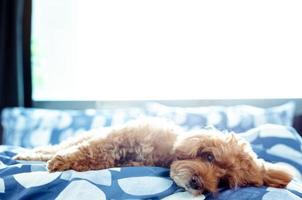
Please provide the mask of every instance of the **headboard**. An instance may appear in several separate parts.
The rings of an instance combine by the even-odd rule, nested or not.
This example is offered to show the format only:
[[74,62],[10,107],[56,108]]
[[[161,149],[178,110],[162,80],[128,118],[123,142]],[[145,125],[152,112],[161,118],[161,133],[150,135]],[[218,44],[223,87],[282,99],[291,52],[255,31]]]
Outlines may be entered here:
[[294,119],[293,127],[297,130],[300,135],[302,136],[302,115],[296,115]]

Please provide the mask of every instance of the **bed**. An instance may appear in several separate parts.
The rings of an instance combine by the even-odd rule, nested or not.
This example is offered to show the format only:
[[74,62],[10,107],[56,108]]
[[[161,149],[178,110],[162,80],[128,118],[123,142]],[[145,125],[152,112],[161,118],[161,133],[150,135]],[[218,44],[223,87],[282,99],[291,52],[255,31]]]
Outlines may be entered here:
[[[251,107],[231,108],[220,107],[210,108],[189,108],[160,107],[164,105],[148,105],[143,111],[138,109],[117,112],[113,114],[108,111],[87,110],[83,111],[65,111],[21,108],[13,108],[5,109],[2,114],[2,124],[4,128],[4,145],[0,145],[0,199],[128,199],[222,199],[237,199],[261,199],[265,200],[276,199],[302,199],[302,140],[296,130],[289,126],[293,111],[292,103],[264,110],[256,107],[254,111]],[[24,147],[29,148],[41,145],[58,143],[66,138],[76,134],[83,134],[91,129],[99,129],[126,121],[143,114],[147,115],[164,117],[170,119],[187,129],[202,128],[212,128],[207,125],[211,124],[222,130],[234,131],[251,142],[253,148],[260,158],[275,163],[285,165],[295,173],[294,179],[286,188],[282,189],[263,187],[249,187],[232,189],[221,188],[216,195],[206,194],[195,198],[178,186],[169,178],[169,169],[154,167],[136,167],[114,168],[83,172],[70,171],[51,173],[47,172],[46,164],[42,162],[16,161],[11,158],[20,151],[24,151]],[[165,110],[161,113],[155,109]],[[217,117],[221,115],[226,117]]]

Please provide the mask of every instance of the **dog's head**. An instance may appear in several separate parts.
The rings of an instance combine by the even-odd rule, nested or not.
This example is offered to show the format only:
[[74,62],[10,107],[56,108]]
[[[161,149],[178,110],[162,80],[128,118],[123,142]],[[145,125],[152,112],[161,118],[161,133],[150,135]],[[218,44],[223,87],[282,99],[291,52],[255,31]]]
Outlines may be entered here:
[[274,165],[270,164],[258,159],[256,155],[252,150],[249,144],[243,139],[231,133],[224,134],[217,131],[200,131],[180,139],[175,145],[175,150],[176,160],[172,163],[170,175],[177,185],[184,188],[195,196],[207,191],[215,193],[220,184],[226,185],[232,188],[236,187],[249,185],[258,186],[265,185],[275,187],[285,187],[292,178],[290,174]]

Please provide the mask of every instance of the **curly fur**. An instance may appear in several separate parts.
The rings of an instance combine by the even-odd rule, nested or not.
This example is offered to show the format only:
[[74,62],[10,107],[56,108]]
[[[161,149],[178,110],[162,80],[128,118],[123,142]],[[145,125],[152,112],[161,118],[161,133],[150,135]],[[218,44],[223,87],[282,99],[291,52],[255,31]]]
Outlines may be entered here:
[[152,166],[167,167],[171,169],[170,176],[177,184],[190,192],[194,195],[199,195],[206,191],[212,192],[216,192],[220,184],[226,184],[231,188],[250,185],[255,186],[260,186],[285,187],[290,181],[292,177],[289,173],[275,165],[271,164],[259,159],[245,140],[231,133],[225,134],[215,130],[201,130],[188,132],[184,132],[177,126],[167,123],[158,122],[158,120],[152,120],[140,121],[138,120],[124,125],[124,126],[112,128],[105,134],[86,133],[66,141],[58,145],[41,147],[16,155],[14,159],[29,160],[36,160],[47,161],[49,172],[68,170],[71,169],[79,171],[102,169],[113,167],[132,166]]

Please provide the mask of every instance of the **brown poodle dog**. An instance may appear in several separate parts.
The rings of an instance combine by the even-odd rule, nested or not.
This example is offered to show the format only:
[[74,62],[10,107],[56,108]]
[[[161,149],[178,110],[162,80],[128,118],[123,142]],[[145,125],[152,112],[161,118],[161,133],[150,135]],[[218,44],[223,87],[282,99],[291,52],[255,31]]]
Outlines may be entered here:
[[87,133],[57,145],[52,146],[40,147],[17,155],[14,159],[48,161],[48,168],[50,172],[67,170],[72,169],[77,171],[81,171],[103,169],[112,167],[133,166],[152,166],[167,167],[171,169],[170,176],[179,186],[184,188],[194,195],[199,195],[206,191],[215,192],[221,183],[227,184],[231,188],[243,186],[259,186],[284,187],[291,181],[292,177],[290,174],[280,169],[275,165],[271,164],[259,159],[245,140],[233,134],[223,134],[216,130],[203,130],[188,132],[184,132],[179,128],[168,123],[162,123],[155,120],[149,120],[145,121],[135,121],[120,127],[113,128],[105,134]]

